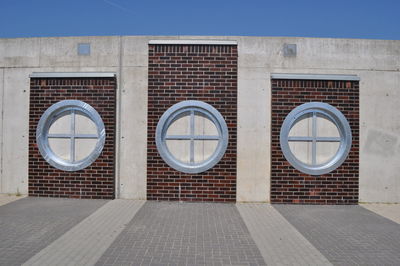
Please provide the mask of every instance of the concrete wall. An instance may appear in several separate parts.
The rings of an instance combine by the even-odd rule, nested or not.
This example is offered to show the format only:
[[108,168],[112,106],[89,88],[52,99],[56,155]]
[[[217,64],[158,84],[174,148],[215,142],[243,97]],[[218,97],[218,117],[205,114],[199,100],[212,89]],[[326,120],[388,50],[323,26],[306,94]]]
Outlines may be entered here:
[[[0,106],[2,113],[0,125],[1,135],[1,145],[0,156],[1,164],[0,193],[27,193],[29,76],[32,72],[101,71],[117,72],[118,87],[117,148],[117,193],[118,197],[142,199],[146,197],[146,163],[147,87],[148,41],[152,39],[212,39],[237,40],[239,52],[238,95],[238,164],[237,197],[238,201],[268,201],[270,180],[270,73],[356,74],[360,77],[361,107],[360,120],[361,129],[360,142],[360,202],[400,202],[400,120],[398,115],[400,110],[400,41],[263,37],[221,37],[199,36],[181,37],[127,36],[125,37],[79,37],[57,38],[0,39]],[[283,47],[285,43],[297,44],[297,57],[283,57]],[[77,56],[77,43],[91,43],[91,56]]]

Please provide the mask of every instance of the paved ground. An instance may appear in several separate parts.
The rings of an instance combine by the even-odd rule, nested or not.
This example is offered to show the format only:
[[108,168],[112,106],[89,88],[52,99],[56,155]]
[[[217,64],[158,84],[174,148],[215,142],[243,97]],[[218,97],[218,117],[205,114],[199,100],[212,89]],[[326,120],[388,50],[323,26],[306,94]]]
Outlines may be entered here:
[[400,224],[400,204],[369,204],[365,203],[360,205],[361,206],[380,215]]
[[85,218],[103,205],[107,201],[99,200],[76,200],[56,199],[34,198],[23,198],[0,207],[0,265],[20,265],[34,255],[68,231]]
[[133,262],[137,265],[265,265],[262,257],[250,235],[234,204],[186,203],[171,203],[147,202],[113,244],[109,248],[96,265],[128,265]]
[[[400,265],[400,224],[395,222],[396,217],[400,217],[398,205],[360,206],[315,206],[252,204],[169,203],[122,200],[111,201],[32,198],[22,198],[3,199],[1,194],[0,199],[5,205],[0,206],[0,265],[180,265]],[[381,215],[388,215],[389,220]]]
[[26,262],[26,265],[94,265],[104,252],[118,236],[141,207],[145,203],[140,201],[120,200],[110,201],[97,211],[88,217],[48,246],[42,250]]
[[359,206],[315,206],[273,205],[278,211],[334,265],[400,265],[400,225],[379,215]]
[[239,211],[243,218],[265,261],[269,265],[330,265],[329,261],[281,215],[274,207],[268,204],[237,204]]
[[23,198],[27,196],[19,196],[3,194],[0,194],[0,206],[4,205],[9,203]]

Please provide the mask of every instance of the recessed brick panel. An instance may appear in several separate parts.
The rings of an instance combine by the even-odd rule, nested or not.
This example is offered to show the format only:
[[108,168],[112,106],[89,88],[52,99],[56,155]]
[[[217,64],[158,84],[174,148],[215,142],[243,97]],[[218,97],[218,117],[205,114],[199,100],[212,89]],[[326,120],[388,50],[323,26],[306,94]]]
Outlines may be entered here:
[[[83,198],[102,199],[113,199],[115,194],[115,176],[114,172],[115,150],[115,129],[116,83],[115,78],[59,78],[55,79],[37,78],[32,78],[30,82],[30,109],[29,132],[29,196],[54,197]],[[40,118],[45,111],[52,105],[62,100],[81,100],[91,105],[99,113],[103,120],[106,132],[106,137],[104,149],[96,161],[86,168],[78,171],[70,172],[64,171],[53,167],[44,160],[39,151],[36,141],[36,129]]]
[[[237,46],[201,45],[149,45],[148,102],[148,131],[147,154],[147,199],[152,200],[215,201],[232,202],[236,201],[236,153],[237,139],[236,135],[237,121]],[[163,113],[171,106],[185,100],[197,100],[206,102],[216,108],[223,116],[228,126],[229,134],[229,143],[224,157],[212,168],[202,173],[196,174],[186,174],[175,170],[167,165],[160,156],[157,150],[155,140],[155,130],[158,122]]]
[[[271,203],[325,204],[358,204],[359,182],[359,81],[327,81],[305,80],[288,80],[272,79],[272,114],[271,137]],[[348,120],[352,131],[352,146],[348,156],[342,165],[335,170],[327,174],[316,176],[312,176],[301,172],[296,169],[287,162],[281,150],[279,139],[281,126],[286,116],[296,107],[304,103],[313,101],[323,102],[329,104],[341,111]]]

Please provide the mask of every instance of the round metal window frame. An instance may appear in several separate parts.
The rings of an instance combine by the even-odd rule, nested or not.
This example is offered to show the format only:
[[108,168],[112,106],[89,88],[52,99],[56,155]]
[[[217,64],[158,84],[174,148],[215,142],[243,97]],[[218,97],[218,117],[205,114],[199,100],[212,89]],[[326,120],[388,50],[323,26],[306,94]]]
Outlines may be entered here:
[[[161,157],[169,166],[178,171],[190,174],[195,174],[207,171],[216,165],[221,160],[224,155],[228,145],[229,134],[227,125],[223,117],[219,112],[219,111],[209,104],[201,101],[191,100],[187,100],[178,103],[170,107],[161,117],[156,128],[156,143],[157,149]],[[175,157],[169,150],[166,144],[167,135],[166,134],[169,127],[173,122],[185,115],[187,115],[187,112],[199,113],[213,122],[218,132],[218,144],[213,154],[207,159],[199,163],[185,163],[175,158]],[[185,136],[193,142],[195,137],[194,133],[194,129],[191,128],[191,134]],[[210,139],[205,135],[200,135],[200,137],[195,139],[202,140]],[[217,140],[216,138],[212,138],[213,140]],[[192,145],[190,149],[194,149]],[[190,123],[194,123],[192,120]]]
[[[281,127],[280,134],[280,146],[286,160],[296,169],[304,173],[312,175],[321,175],[329,173],[338,168],[346,159],[351,148],[352,142],[352,135],[349,123],[345,116],[336,108],[330,104],[319,102],[309,102],[301,105],[292,110],[286,117]],[[313,165],[307,164],[298,160],[291,150],[289,144],[289,133],[293,126],[305,116],[310,114],[315,115],[320,114],[334,123],[338,130],[340,135],[339,139],[326,137],[319,141],[317,136],[313,136],[315,142],[328,141],[340,141],[339,147],[335,155],[328,161],[326,163]],[[316,122],[313,121],[313,127]]]
[[[63,100],[52,105],[44,112],[39,121],[36,132],[36,139],[39,150],[42,156],[49,164],[58,169],[66,171],[76,171],[84,169],[93,163],[101,153],[104,147],[106,133],[104,124],[102,119],[98,112],[90,105],[80,100]],[[97,142],[92,152],[86,158],[72,162],[61,158],[56,154],[53,151],[50,147],[48,139],[49,139],[49,130],[52,124],[58,119],[69,112],[73,112],[85,116],[95,123],[97,130],[97,136],[82,134],[57,134],[61,136],[56,138],[71,138],[71,142],[78,138],[84,138],[97,139]]]

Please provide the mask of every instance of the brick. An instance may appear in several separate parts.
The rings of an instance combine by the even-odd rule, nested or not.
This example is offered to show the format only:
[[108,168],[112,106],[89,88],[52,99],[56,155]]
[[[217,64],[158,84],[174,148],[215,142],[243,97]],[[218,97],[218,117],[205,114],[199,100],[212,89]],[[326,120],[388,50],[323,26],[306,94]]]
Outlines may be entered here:
[[[359,167],[359,81],[327,81],[305,80],[283,80],[275,79],[271,81],[272,106],[271,145],[271,203],[278,203],[303,204],[358,204]],[[342,165],[330,173],[318,176],[311,176],[300,172],[289,164],[284,157],[280,147],[279,139],[280,129],[283,121],[290,111],[299,105],[312,101],[318,101],[327,103],[333,105],[343,113],[348,120],[352,131],[352,147],[347,158]]]
[[[236,201],[236,138],[237,116],[237,46],[201,45],[149,45],[148,100],[148,126],[147,159],[147,200],[167,200],[231,202]],[[167,165],[158,154],[155,143],[155,130],[159,119],[164,112],[174,104],[186,100],[198,100],[206,102],[215,107],[225,119],[229,129],[229,143],[225,155],[217,165],[205,172],[193,175],[176,171]],[[233,180],[224,186],[220,186],[222,180]],[[179,185],[181,185],[181,195],[179,196]]]
[[[114,199],[115,186],[115,120],[116,98],[116,78],[57,78],[53,79],[39,78],[33,78],[30,82],[31,87],[30,94],[29,146],[28,174],[29,182],[29,196],[52,197],[89,198]],[[42,157],[38,149],[36,142],[36,128],[42,114],[53,104],[59,101],[68,99],[71,99],[84,101],[94,107],[103,119],[106,132],[106,141],[102,152],[95,162],[83,170],[72,172],[68,172],[57,169],[47,163]],[[105,182],[100,183],[96,182],[96,178],[100,178]]]

